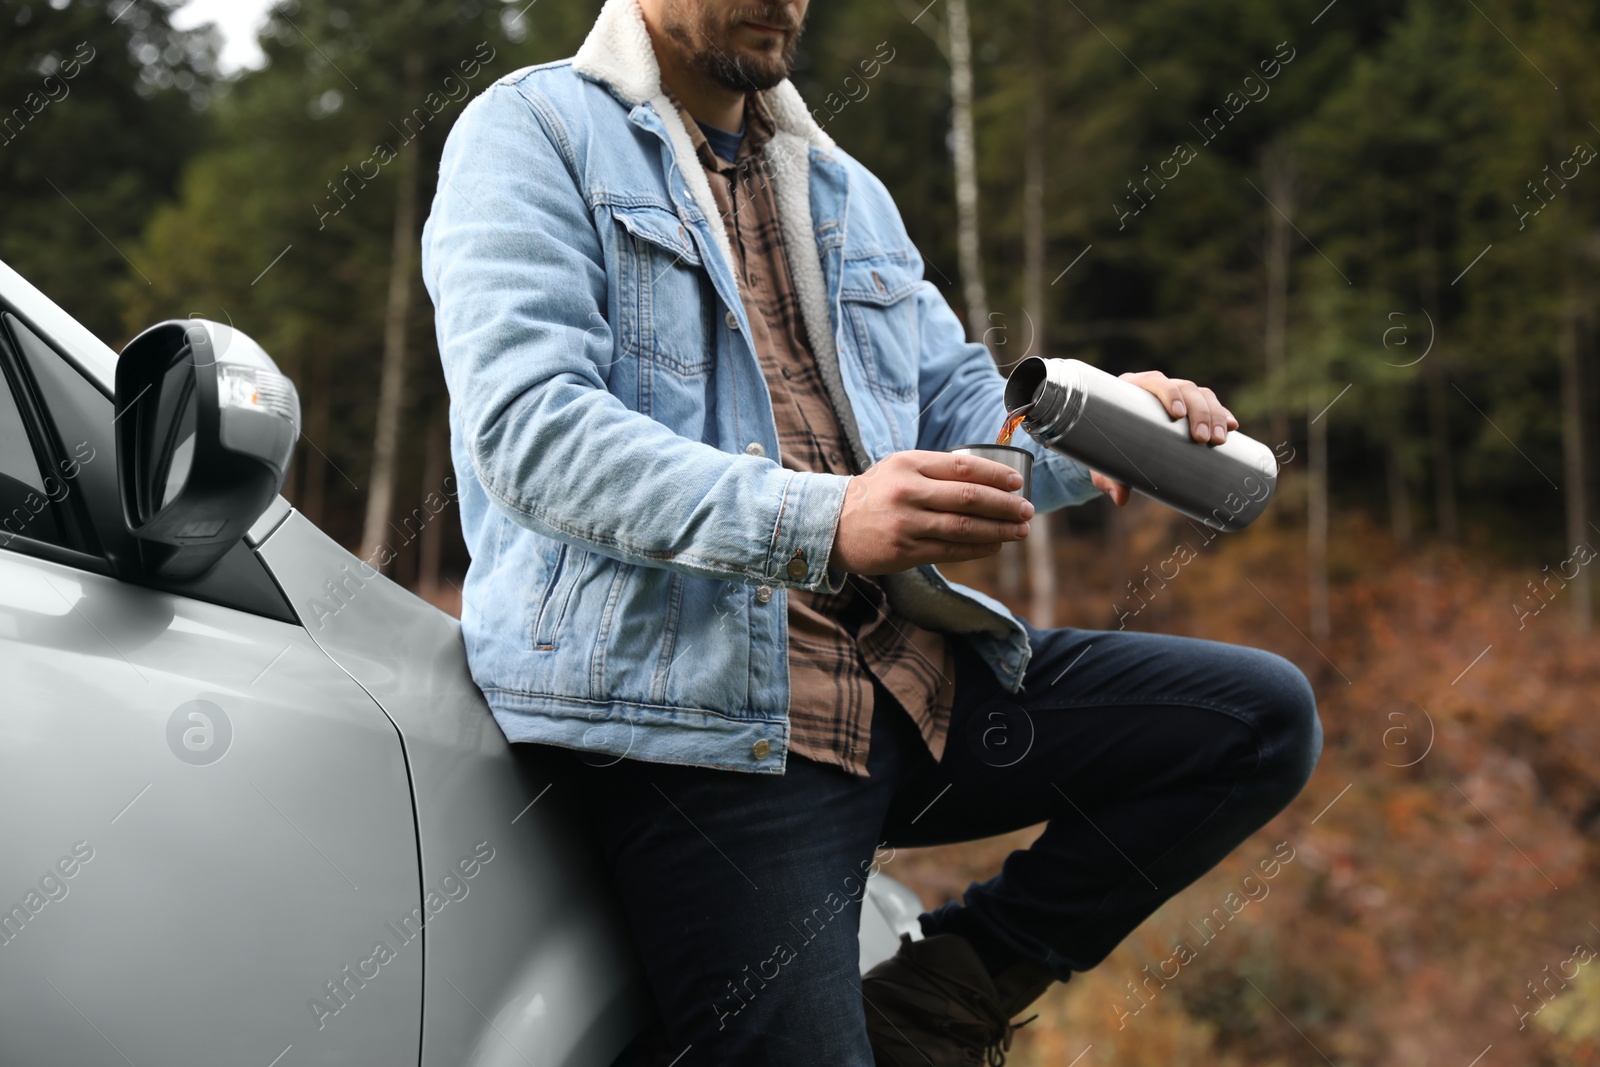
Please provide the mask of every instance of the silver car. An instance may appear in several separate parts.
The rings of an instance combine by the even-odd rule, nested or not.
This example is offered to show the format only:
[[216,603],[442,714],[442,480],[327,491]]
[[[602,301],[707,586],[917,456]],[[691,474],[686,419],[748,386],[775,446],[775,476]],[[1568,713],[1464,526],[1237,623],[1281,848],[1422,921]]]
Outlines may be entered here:
[[[624,1063],[652,1008],[619,911],[585,827],[582,799],[535,748],[508,745],[470,676],[457,622],[350,555],[278,495],[299,428],[299,398],[265,353],[239,331],[197,318],[159,324],[139,335],[119,356],[2,262],[0,266],[0,916],[0,1067],[365,1064],[595,1066]],[[893,952],[901,931],[917,936],[917,897],[882,874],[871,879],[861,934],[862,970]]]

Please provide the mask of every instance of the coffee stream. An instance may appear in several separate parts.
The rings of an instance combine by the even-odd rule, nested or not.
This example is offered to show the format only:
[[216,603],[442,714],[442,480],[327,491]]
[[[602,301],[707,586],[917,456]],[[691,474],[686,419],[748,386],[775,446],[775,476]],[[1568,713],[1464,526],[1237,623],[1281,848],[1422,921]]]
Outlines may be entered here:
[[1008,413],[1003,425],[996,439],[996,445],[1009,445],[1016,430],[1021,424],[1034,405],[1030,402]]

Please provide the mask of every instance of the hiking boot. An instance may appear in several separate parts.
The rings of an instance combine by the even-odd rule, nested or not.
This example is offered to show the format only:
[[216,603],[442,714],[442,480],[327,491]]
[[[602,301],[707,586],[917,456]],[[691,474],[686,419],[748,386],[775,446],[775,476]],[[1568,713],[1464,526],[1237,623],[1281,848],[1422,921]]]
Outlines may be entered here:
[[1002,1067],[1016,1029],[1033,1018],[1012,1025],[1009,1017],[1043,993],[1052,980],[1043,970],[1027,962],[1009,968],[996,979],[987,972],[970,942],[956,934],[935,934],[915,942],[905,933],[895,956],[876,965],[861,979],[867,1025],[877,1067]]

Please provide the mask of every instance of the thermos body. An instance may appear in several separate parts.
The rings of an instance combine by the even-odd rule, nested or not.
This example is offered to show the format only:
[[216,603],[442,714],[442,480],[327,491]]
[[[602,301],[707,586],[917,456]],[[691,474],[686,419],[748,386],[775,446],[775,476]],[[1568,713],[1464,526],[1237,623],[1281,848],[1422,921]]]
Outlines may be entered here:
[[1028,357],[1012,371],[1005,389],[1005,405],[1010,412],[1031,402],[1033,406],[1020,426],[1045,447],[1070,457],[1186,515],[1224,532],[1240,530],[1262,513],[1275,490],[1278,464],[1269,447],[1235,429],[1221,445],[1197,442],[1190,434],[1187,416],[1174,418],[1152,392],[1076,359]]

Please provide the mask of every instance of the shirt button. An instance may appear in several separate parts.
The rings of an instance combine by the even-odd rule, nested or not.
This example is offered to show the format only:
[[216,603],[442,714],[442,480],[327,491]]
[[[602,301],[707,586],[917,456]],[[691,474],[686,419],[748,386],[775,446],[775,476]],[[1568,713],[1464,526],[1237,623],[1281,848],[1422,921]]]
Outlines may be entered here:
[[729,330],[737,332],[739,329],[739,323],[737,317],[731,309],[725,312],[725,324]]
[[792,378],[793,372],[788,366],[781,367],[781,375],[786,379]]
[[757,588],[755,595],[758,602],[763,603],[769,602],[772,596],[772,590],[770,586],[763,584]]
[[756,760],[764,760],[769,756],[771,747],[770,742],[766,739],[760,739],[753,744],[753,754]]
[[805,578],[809,569],[808,564],[804,558],[802,550],[797,549],[796,553],[788,562],[786,569],[788,575],[792,580],[799,581]]
[[751,441],[745,448],[746,454],[754,456],[765,456],[765,450],[763,445],[759,442]]

